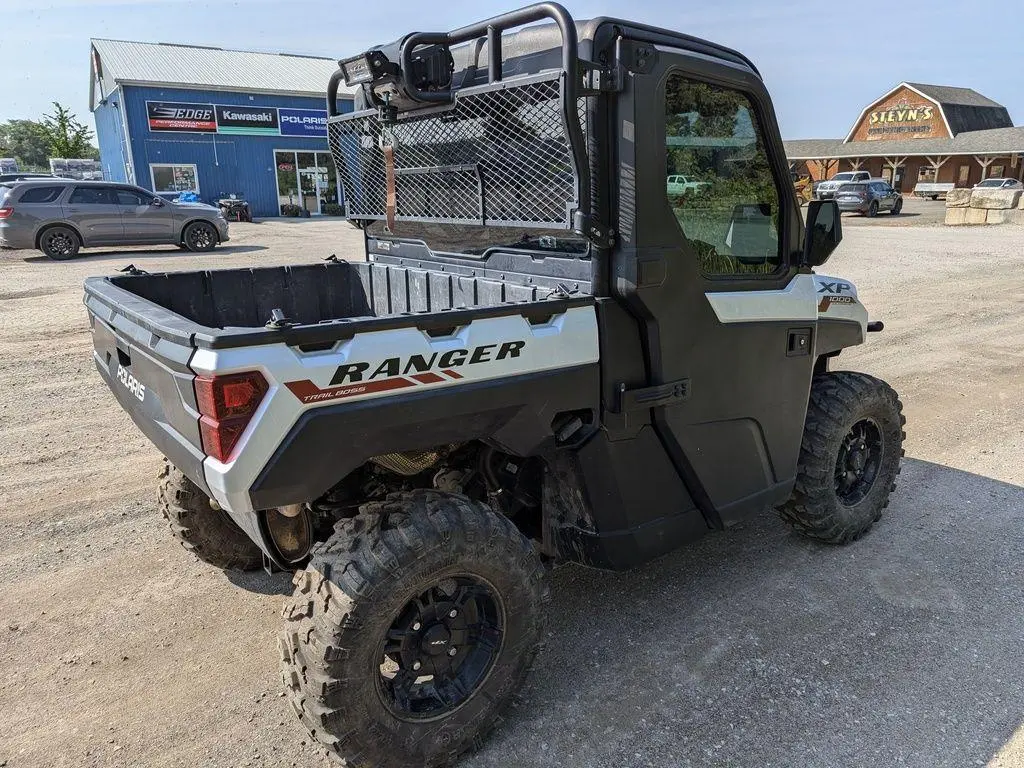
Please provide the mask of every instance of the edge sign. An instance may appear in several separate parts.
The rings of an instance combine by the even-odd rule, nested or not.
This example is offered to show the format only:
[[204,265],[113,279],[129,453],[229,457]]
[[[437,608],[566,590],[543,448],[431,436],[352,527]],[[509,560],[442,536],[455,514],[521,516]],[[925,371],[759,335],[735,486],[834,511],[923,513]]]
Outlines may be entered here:
[[171,131],[209,133],[214,133],[218,130],[214,107],[210,104],[146,101],[149,131]]

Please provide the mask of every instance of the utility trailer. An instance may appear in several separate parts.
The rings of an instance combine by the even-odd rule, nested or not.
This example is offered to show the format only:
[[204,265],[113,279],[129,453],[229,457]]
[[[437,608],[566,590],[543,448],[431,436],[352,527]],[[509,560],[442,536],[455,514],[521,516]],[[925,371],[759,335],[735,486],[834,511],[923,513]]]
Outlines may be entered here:
[[[823,542],[848,543],[867,533],[887,505],[902,455],[903,421],[899,399],[888,384],[864,374],[833,370],[839,353],[876,330],[850,281],[815,273],[842,239],[836,203],[812,201],[803,222],[769,96],[753,63],[735,51],[690,36],[612,18],[575,23],[562,6],[546,2],[446,33],[417,32],[343,60],[328,85],[329,137],[350,221],[365,231],[364,262],[91,278],[85,287],[98,370],[130,416],[169,459],[160,482],[160,506],[178,540],[202,559],[227,569],[273,565],[297,571],[280,641],[284,682],[298,716],[316,738],[353,766],[444,765],[479,743],[518,688],[541,644],[548,567],[562,562],[625,570],[773,506],[796,529]],[[686,197],[668,195],[665,179],[677,175],[699,177],[706,186]],[[335,98],[340,82],[359,87],[356,112],[339,115]]]

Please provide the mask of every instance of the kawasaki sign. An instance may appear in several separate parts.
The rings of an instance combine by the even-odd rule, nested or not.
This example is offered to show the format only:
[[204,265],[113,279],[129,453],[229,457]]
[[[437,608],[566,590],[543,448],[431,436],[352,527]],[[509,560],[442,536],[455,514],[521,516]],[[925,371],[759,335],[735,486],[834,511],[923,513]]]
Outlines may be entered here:
[[325,110],[170,102],[156,101],[146,101],[149,130],[155,132],[183,132],[232,134],[236,135],[299,136],[318,138],[327,138],[327,114]]
[[257,107],[242,107],[222,105],[216,105],[217,131],[221,133],[267,135],[278,135],[278,112],[277,108]]

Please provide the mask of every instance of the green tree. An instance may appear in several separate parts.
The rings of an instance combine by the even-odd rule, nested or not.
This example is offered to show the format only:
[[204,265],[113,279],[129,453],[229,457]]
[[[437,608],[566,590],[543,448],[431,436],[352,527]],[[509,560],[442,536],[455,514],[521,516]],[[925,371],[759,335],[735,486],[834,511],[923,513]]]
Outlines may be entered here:
[[91,144],[93,133],[87,126],[77,120],[75,114],[58,102],[53,102],[54,108],[54,115],[44,115],[42,122],[42,129],[48,144],[51,157],[64,158],[89,158],[94,157],[95,150]]
[[43,169],[48,168],[49,146],[49,140],[40,123],[30,120],[10,120],[0,125],[0,156],[9,157],[14,157],[23,171],[33,168]]

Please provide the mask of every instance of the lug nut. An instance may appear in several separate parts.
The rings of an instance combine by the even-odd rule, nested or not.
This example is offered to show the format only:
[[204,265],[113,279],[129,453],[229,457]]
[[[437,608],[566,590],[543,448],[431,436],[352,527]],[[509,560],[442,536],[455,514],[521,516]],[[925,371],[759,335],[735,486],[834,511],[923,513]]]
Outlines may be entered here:
[[457,653],[457,648],[453,647],[449,649],[448,654],[450,656],[455,656]]
[[412,626],[413,631],[418,631],[421,627],[421,626],[420,622],[415,622]]
[[449,614],[450,619],[451,618],[455,618],[458,614],[457,610],[456,609],[452,609]]
[[412,668],[415,671],[420,669],[422,665],[421,666],[421,662],[417,661],[413,663]]

